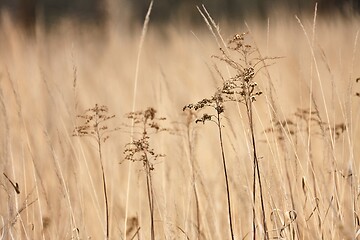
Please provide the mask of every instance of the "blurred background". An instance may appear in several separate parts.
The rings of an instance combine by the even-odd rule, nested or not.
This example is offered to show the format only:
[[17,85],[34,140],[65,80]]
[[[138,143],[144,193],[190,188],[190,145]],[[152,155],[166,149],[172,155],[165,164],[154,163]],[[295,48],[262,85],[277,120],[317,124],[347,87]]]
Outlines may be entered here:
[[[110,114],[117,115],[108,125],[122,128],[120,132],[113,133],[104,147],[104,165],[109,191],[111,239],[134,239],[137,233],[141,234],[140,239],[150,239],[146,189],[146,180],[143,175],[142,165],[123,161],[123,151],[130,138],[126,113],[134,110],[143,110],[150,106],[158,110],[161,117],[166,117],[177,133],[160,135],[153,141],[156,152],[165,153],[167,157],[155,164],[154,181],[156,200],[156,232],[165,239],[184,239],[184,233],[191,239],[223,239],[228,233],[224,225],[227,220],[225,189],[216,128],[210,124],[195,125],[191,115],[185,116],[182,109],[185,105],[210,96],[231,73],[224,62],[211,56],[222,56],[217,39],[210,32],[196,6],[204,5],[221,29],[224,41],[232,38],[234,34],[250,30],[249,43],[254,43],[261,55],[271,57],[256,79],[263,94],[256,104],[256,139],[259,145],[259,158],[266,191],[266,210],[272,234],[271,239],[356,239],[360,232],[359,216],[360,156],[360,118],[360,99],[355,94],[360,92],[360,84],[356,80],[360,75],[360,0],[154,0],[149,27],[145,37],[141,30],[150,0],[0,0],[0,235],[5,239],[64,239],[104,239],[105,221],[101,172],[99,168],[96,143],[90,140],[72,137],[74,127],[83,122],[75,117],[96,104],[108,105]],[[245,108],[232,105],[226,118],[235,120],[224,122],[224,138],[229,165],[237,238],[250,238],[252,230],[252,153]],[[287,226],[279,228],[285,221],[281,215],[294,210],[299,217]],[[300,118],[297,114],[308,109],[316,110],[317,120],[313,121],[312,115]],[[1,172],[5,173],[22,188],[19,195]],[[344,133],[338,136],[337,126],[346,126]],[[318,2],[316,26],[314,20],[314,6]],[[4,222],[7,233],[3,234]]]
[[[204,4],[211,14],[215,19],[233,20],[237,20],[250,17],[266,18],[269,13],[281,9],[291,13],[302,14],[313,10],[316,1],[318,4],[320,14],[332,15],[335,12],[347,16],[359,13],[360,9],[360,0],[274,0],[270,1],[264,0],[184,0],[160,0],[155,2],[152,13],[152,22],[158,24],[163,24],[175,20],[181,20],[195,24],[202,21],[195,7]],[[30,31],[37,21],[40,21],[48,27],[57,22],[65,17],[84,23],[101,26],[112,16],[116,15],[122,17],[125,15],[131,22],[142,21],[149,5],[150,0],[44,0],[0,0],[0,14],[9,13],[13,19]]]

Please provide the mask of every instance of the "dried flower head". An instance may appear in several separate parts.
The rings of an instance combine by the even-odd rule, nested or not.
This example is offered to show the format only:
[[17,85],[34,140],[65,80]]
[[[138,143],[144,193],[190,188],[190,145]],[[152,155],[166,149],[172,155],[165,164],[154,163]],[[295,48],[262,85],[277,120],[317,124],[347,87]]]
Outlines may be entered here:
[[214,115],[204,113],[202,117],[195,120],[196,123],[202,122],[203,124],[207,121],[213,121],[214,116],[216,118],[221,114],[224,112],[224,105],[223,107],[224,99],[222,91],[219,88],[211,98],[205,98],[195,104],[189,104],[183,107],[183,111],[187,110],[186,109],[198,111],[207,107],[213,108],[216,112],[218,114]]
[[75,127],[73,131],[73,136],[81,136],[79,137],[88,136],[92,137],[98,141],[105,142],[109,137],[109,133],[115,131],[119,130],[119,128],[109,128],[105,123],[109,120],[115,118],[115,115],[108,115],[108,106],[95,104],[95,106],[86,110],[83,114],[76,116],[80,119],[82,119],[85,121],[80,125]]
[[127,119],[133,119],[135,127],[140,127],[145,131],[153,130],[155,132],[164,131],[169,129],[161,128],[160,126],[160,122],[166,120],[166,118],[161,117],[159,118],[155,116],[157,112],[154,108],[150,107],[143,111],[137,111],[126,114]]
[[149,137],[150,136],[145,136],[140,139],[136,140],[134,140],[130,143],[126,144],[124,152],[125,156],[125,160],[128,160],[134,162],[142,162],[144,168],[150,170],[150,171],[154,170],[154,163],[156,160],[166,156],[163,154],[156,154],[153,148],[150,148]]
[[[261,68],[266,67],[265,61],[271,58],[262,58],[254,54],[258,53],[257,48],[246,42],[246,35],[249,33],[243,33],[241,34],[237,34],[228,42],[227,51],[220,49],[221,53],[221,56],[212,56],[217,59],[218,59],[234,69],[236,72],[235,76],[223,81],[222,92],[228,101],[235,101],[243,103],[247,105],[255,101],[257,96],[261,95],[263,93],[258,88],[258,84],[254,80],[257,73]],[[260,68],[260,63],[264,64]]]
[[140,136],[139,137],[126,144],[124,152],[125,156],[125,160],[128,160],[134,162],[142,162],[145,170],[150,171],[154,170],[154,163],[156,160],[165,156],[164,154],[157,154],[154,149],[150,147],[150,134],[157,133],[161,131],[168,131],[169,129],[161,127],[160,122],[166,120],[166,118],[156,116],[157,111],[153,108],[150,107],[143,111],[137,111],[126,114],[126,117],[133,120],[134,128],[140,129],[140,132],[136,133]]
[[[248,33],[243,33],[241,34],[237,34],[228,42],[227,51],[220,49],[221,53],[221,56],[212,56],[215,58],[225,63],[236,71],[235,75],[225,80],[222,76],[220,77],[224,80],[222,86],[217,89],[213,96],[209,98],[205,98],[195,104],[189,104],[184,107],[183,110],[190,109],[197,111],[206,107],[210,107],[216,110],[217,115],[220,116],[224,111],[224,103],[229,102],[239,102],[245,104],[248,110],[252,102],[256,101],[256,97],[261,95],[263,93],[258,89],[258,85],[254,80],[257,71],[255,69],[259,63],[263,63],[266,59],[254,57],[254,53],[258,50],[245,42],[245,37]],[[214,117],[218,116],[206,113],[202,117],[196,120],[197,123],[201,122],[204,123],[207,121],[214,121]],[[236,57],[234,57],[230,52],[235,52]]]

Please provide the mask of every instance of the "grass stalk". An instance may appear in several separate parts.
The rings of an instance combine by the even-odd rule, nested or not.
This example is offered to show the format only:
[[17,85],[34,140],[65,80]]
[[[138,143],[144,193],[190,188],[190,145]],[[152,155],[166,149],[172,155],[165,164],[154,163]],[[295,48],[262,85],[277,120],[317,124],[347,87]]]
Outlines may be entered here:
[[[254,124],[253,117],[253,102],[254,100],[252,96],[252,92],[247,91],[247,93],[245,99],[245,104],[247,112],[248,122],[250,130],[251,138],[251,142],[253,154],[253,189],[254,211],[253,209],[254,217],[254,221],[256,217],[255,213],[256,195],[256,180],[255,175],[257,175],[257,178],[259,186],[260,201],[261,207],[262,220],[264,231],[265,240],[269,240],[269,236],[267,226],[265,208],[263,189],[261,178],[259,163],[257,153],[257,148],[256,144]],[[254,240],[256,234],[255,229],[253,229],[254,231]]]
[[[144,168],[146,175],[146,181],[147,195],[149,207],[150,221],[150,232],[151,240],[155,240],[154,216],[154,200],[153,185],[151,172],[153,169],[153,167],[149,160],[148,153],[147,151],[143,151],[144,161]],[[144,121],[143,132],[142,140],[146,141],[147,137],[147,121]]]
[[218,111],[217,114],[217,123],[219,138],[221,150],[222,159],[224,176],[225,179],[226,189],[227,202],[228,212],[229,227],[230,229],[231,239],[234,240],[234,234],[232,217],[231,202],[230,189],[228,177],[227,166],[226,162],[225,153],[224,149],[222,132],[221,123],[220,113]]
[[102,148],[100,132],[98,131],[97,133],[98,137],[97,141],[98,145],[98,149],[99,163],[101,168],[102,178],[103,191],[105,204],[105,211],[106,229],[106,239],[109,239],[110,237],[110,233],[109,214],[109,205],[108,201],[107,184],[106,180],[104,167],[103,162],[102,152]]
[[[151,167],[148,161],[146,164],[146,179],[147,193],[149,206],[150,218],[150,224],[151,240],[155,240],[155,236],[154,219],[154,207],[153,190],[153,186],[151,172]],[[146,157],[147,159],[147,156]]]
[[250,97],[246,103],[246,104],[249,127],[250,127],[251,140],[253,153],[253,205],[254,203],[253,210],[253,230],[254,232],[253,239],[256,239],[256,212],[255,208],[256,200],[256,179],[258,180],[260,196],[260,201],[262,213],[262,220],[264,231],[265,240],[269,240],[269,235],[268,233],[266,219],[265,206],[263,194],[263,188],[261,178],[259,163],[257,155],[257,150],[254,130],[253,113],[253,107],[251,98]]
[[195,201],[195,208],[196,230],[196,239],[200,240],[201,232],[200,209],[199,192],[198,194],[197,179],[198,171],[196,162],[196,158],[194,156],[194,150],[196,143],[196,130],[192,128],[192,124],[196,118],[196,114],[192,111],[188,111],[187,113],[186,111],[185,133],[186,131],[187,148],[189,152],[189,157],[188,157],[190,168],[191,166],[192,190],[194,195]]
[[[149,22],[150,20],[150,16],[153,4],[153,0],[150,3],[144,22],[141,35],[140,40],[137,57],[135,72],[134,85],[133,90],[132,111],[133,112],[134,112],[136,108],[136,104],[138,85],[139,72],[141,55],[143,46],[147,31]],[[124,230],[123,239],[126,240],[127,238],[126,230],[127,228],[128,210],[129,206],[130,186],[132,174],[132,164],[128,164],[128,175],[127,179],[126,196],[125,209]],[[134,134],[134,127],[135,123],[132,119],[131,127],[130,142],[133,142]]]

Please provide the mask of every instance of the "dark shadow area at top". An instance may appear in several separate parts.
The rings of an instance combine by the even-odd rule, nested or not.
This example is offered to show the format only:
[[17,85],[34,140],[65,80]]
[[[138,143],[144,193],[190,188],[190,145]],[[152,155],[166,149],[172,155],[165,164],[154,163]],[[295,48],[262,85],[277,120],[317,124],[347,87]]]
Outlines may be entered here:
[[[151,18],[153,24],[166,24],[174,20],[194,24],[200,23],[201,19],[196,7],[204,4],[211,14],[215,19],[236,20],[241,20],[250,17],[255,17],[261,19],[266,19],[269,12],[275,9],[280,8],[291,13],[300,14],[313,11],[316,2],[318,2],[319,10],[320,14],[330,15],[335,12],[347,16],[351,16],[359,14],[360,10],[360,0],[274,0],[270,1],[266,0],[201,0],[160,0],[154,2]],[[131,22],[142,22],[151,0],[119,0],[117,1],[109,0],[5,0],[0,0],[0,14],[6,10],[18,24],[31,34],[37,21],[41,21],[48,29],[64,17],[76,20],[78,22],[98,26],[102,26],[106,21],[111,11],[116,10],[110,8],[118,8],[119,12],[127,11]]]

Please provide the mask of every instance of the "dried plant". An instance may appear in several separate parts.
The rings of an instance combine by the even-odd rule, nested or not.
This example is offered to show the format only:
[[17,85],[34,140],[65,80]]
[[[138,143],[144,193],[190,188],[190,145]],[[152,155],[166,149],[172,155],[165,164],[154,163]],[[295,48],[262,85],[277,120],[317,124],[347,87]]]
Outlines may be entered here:
[[223,141],[222,124],[222,116],[224,112],[224,107],[223,105],[225,100],[224,99],[223,94],[221,89],[218,89],[215,93],[211,98],[206,98],[200,101],[195,104],[187,104],[183,109],[184,112],[187,108],[188,109],[197,111],[205,109],[209,109],[214,113],[208,114],[210,113],[204,113],[201,118],[195,120],[196,123],[200,123],[200,122],[204,124],[209,121],[215,123],[217,127],[220,145],[221,153],[222,157],[223,169],[225,180],[227,199],[228,215],[229,223],[229,227],[232,240],[234,240],[233,222],[232,220],[231,201],[229,180],[226,161]]
[[257,100],[255,99],[263,93],[258,88],[257,83],[253,80],[260,69],[266,67],[265,60],[275,58],[266,58],[256,57],[258,50],[245,42],[246,33],[241,34],[236,34],[228,43],[226,51],[220,47],[221,55],[213,57],[225,63],[235,72],[234,76],[226,79],[218,72],[223,81],[222,86],[218,88],[214,95],[210,98],[206,98],[195,104],[190,104],[184,107],[184,109],[193,109],[196,111],[209,107],[215,110],[215,114],[204,113],[201,118],[196,120],[197,123],[211,121],[217,124],[222,156],[227,193],[229,225],[232,238],[234,240],[231,212],[231,203],[227,172],[225,155],[223,146],[221,117],[225,110],[223,105],[228,102],[237,102],[246,106],[248,123],[250,130],[253,154],[253,233],[253,238],[256,239],[256,214],[255,210],[256,202],[256,180],[259,185],[260,199],[265,239],[269,239],[266,221],[265,208],[260,170],[257,154],[256,143],[254,131],[253,110],[253,103]]
[[[297,145],[298,139],[302,139],[301,134],[307,134],[308,142],[308,147],[307,151],[308,157],[308,164],[314,169],[314,164],[315,160],[313,157],[313,149],[316,149],[313,145],[313,138],[317,136],[323,139],[328,133],[332,133],[335,140],[339,139],[347,129],[346,123],[330,124],[321,120],[320,114],[317,109],[297,108],[296,111],[284,120],[280,121],[275,121],[272,127],[266,129],[264,132],[274,134],[277,140],[279,140],[283,151],[287,156],[288,152],[285,146],[286,141],[294,142],[296,147]],[[290,189],[292,205],[295,209],[295,200],[294,200],[290,178],[293,177],[289,172],[288,168],[289,161],[285,158],[286,174],[288,179],[287,183]],[[312,178],[314,199],[319,199],[318,194],[317,177],[314,170],[310,171],[310,173]],[[302,189],[305,197],[308,198],[308,193],[307,189],[311,186],[307,186],[304,175],[302,178]],[[349,177],[338,170],[334,163],[334,174],[338,173],[344,178]],[[307,219],[307,221],[315,214],[318,207],[318,202]],[[296,223],[294,221],[294,227],[297,228],[297,232],[299,235],[299,229]],[[296,171],[296,177],[298,170],[298,165],[295,161]],[[284,232],[280,230],[280,236],[281,238]]]
[[132,119],[134,123],[134,127],[139,130],[137,139],[135,138],[129,143],[125,145],[124,155],[126,160],[134,162],[141,162],[146,176],[146,180],[147,194],[149,206],[150,215],[151,237],[152,240],[156,239],[155,238],[154,221],[154,194],[152,178],[152,171],[155,171],[154,165],[157,160],[161,158],[165,157],[165,155],[156,153],[154,149],[150,145],[151,135],[158,132],[163,131],[167,131],[170,129],[162,128],[160,122],[165,120],[165,118],[159,118],[155,116],[157,111],[153,108],[150,107],[143,111],[130,112],[125,116],[129,119]]
[[103,157],[102,148],[103,144],[109,139],[109,133],[119,130],[119,128],[110,128],[105,124],[111,119],[115,118],[115,115],[108,115],[108,106],[95,104],[95,106],[86,110],[83,114],[76,116],[81,119],[85,121],[80,125],[75,127],[73,131],[73,136],[85,137],[89,137],[95,140],[97,144],[98,153],[99,161],[101,169],[105,206],[106,232],[106,239],[110,238],[109,210],[108,196],[107,191],[107,186],[104,167],[103,162]]
[[257,149],[255,137],[255,130],[253,116],[253,104],[256,100],[257,96],[259,96],[263,93],[258,88],[257,84],[254,80],[257,73],[263,68],[269,66],[264,61],[274,59],[276,58],[263,58],[259,56],[259,50],[248,43],[245,38],[248,33],[243,33],[241,34],[236,34],[228,43],[227,50],[220,49],[223,55],[214,57],[224,62],[236,72],[235,76],[229,79],[224,81],[222,91],[228,100],[241,103],[245,106],[247,114],[248,123],[250,131],[253,155],[253,233],[254,231],[253,239],[256,239],[256,213],[255,209],[256,203],[256,179],[258,180],[260,196],[260,201],[262,213],[262,220],[264,231],[265,239],[269,239],[267,228],[266,219],[264,198],[259,163],[257,155]]
[[315,135],[324,135],[325,132],[330,132],[334,134],[335,139],[337,139],[346,131],[347,127],[345,123],[338,123],[329,128],[330,124],[323,121],[319,118],[319,113],[317,110],[313,110],[298,108],[292,115],[284,120],[280,121],[274,121],[274,126],[265,129],[264,132],[267,133],[272,133],[276,134],[278,140],[285,141],[284,134],[286,133],[292,137],[296,137],[298,133],[303,132]]

